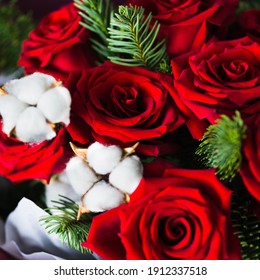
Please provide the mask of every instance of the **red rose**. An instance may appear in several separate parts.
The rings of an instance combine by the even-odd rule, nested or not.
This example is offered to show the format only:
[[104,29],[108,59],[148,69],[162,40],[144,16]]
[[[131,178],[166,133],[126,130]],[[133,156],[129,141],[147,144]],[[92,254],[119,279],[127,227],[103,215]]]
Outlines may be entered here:
[[82,245],[92,250],[104,259],[175,259],[240,259],[240,247],[237,239],[232,233],[230,222],[230,204],[231,192],[217,180],[212,170],[196,170],[168,169],[161,178],[148,178],[143,180],[131,197],[130,203],[125,204],[94,217],[87,240]]
[[200,138],[204,131],[197,129],[198,120],[206,119],[210,123],[214,123],[217,118],[222,114],[233,115],[236,109],[246,116],[260,111],[260,104],[259,100],[260,94],[260,61],[259,57],[260,49],[260,45],[247,37],[237,40],[214,42],[205,45],[199,50],[192,52],[193,54],[183,55],[172,60],[172,65],[174,77],[174,82],[176,93],[180,99],[178,103],[180,109],[186,116],[188,125],[195,138]]
[[204,1],[198,0],[183,0],[179,1],[175,0],[127,0],[130,4],[144,7],[146,12],[152,12],[154,20],[158,20],[161,25],[160,35],[167,38],[167,42],[168,52],[170,56],[175,56],[186,52],[201,46],[205,42],[209,40],[216,32],[217,28],[226,27],[233,21],[238,3],[238,0],[208,0]]
[[243,162],[242,167],[240,173],[242,177],[244,183],[251,195],[260,201],[260,168],[259,170],[260,162],[260,118],[259,113],[246,122],[247,128],[247,137],[243,145]]
[[93,56],[90,52],[90,48],[86,45],[89,34],[86,29],[79,24],[80,18],[76,9],[73,4],[69,4],[56,11],[53,12],[43,18],[40,22],[37,28],[30,33],[28,38],[24,41],[21,55],[18,64],[24,67],[27,75],[37,71],[52,75],[57,79],[66,80],[69,72],[79,70],[93,66],[94,61]]
[[21,180],[39,179],[49,181],[50,177],[56,173],[58,173],[65,168],[65,164],[71,155],[70,150],[67,146],[66,130],[62,129],[58,132],[56,137],[52,140],[48,141],[44,141],[38,144],[34,144],[24,143],[14,138],[8,136],[0,129],[0,174],[5,177],[14,182],[23,181]]
[[71,114],[71,122],[68,128],[73,140],[85,144],[90,140],[95,140],[105,144],[129,145],[136,142],[157,139],[169,132],[173,131],[183,123],[183,120],[179,113],[171,94],[173,87],[172,79],[171,75],[156,73],[141,67],[125,67],[108,62],[82,74],[77,84],[77,90],[73,95]]

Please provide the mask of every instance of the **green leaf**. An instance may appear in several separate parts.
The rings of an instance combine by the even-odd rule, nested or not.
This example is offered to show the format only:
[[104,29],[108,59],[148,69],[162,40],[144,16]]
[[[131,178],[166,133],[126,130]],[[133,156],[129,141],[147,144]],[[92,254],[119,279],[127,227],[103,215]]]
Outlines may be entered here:
[[110,20],[114,12],[114,8],[112,2],[109,0],[74,0],[74,4],[79,11],[79,15],[80,15],[82,19],[80,23],[84,27],[89,30],[93,33],[91,40],[92,44],[92,48],[98,53],[102,62],[106,60],[109,55],[109,52],[107,38],[109,36],[108,31],[108,27],[110,23]]
[[150,12],[146,17],[144,14],[144,8],[130,5],[131,6],[119,6],[118,12],[111,18],[110,27],[108,28],[109,34],[108,43],[108,47],[110,51],[110,55],[108,58],[113,62],[121,65],[130,66],[137,66],[146,67],[154,71],[170,72],[166,47],[165,40],[158,41],[157,36],[159,32],[160,26],[157,21],[152,25],[151,23],[152,19],[152,15]]
[[61,199],[58,201],[53,201],[54,207],[45,209],[52,214],[40,218],[41,225],[43,225],[49,234],[56,233],[60,238],[62,243],[66,243],[69,248],[73,248],[83,253],[92,253],[90,250],[81,246],[81,243],[86,240],[88,235],[92,219],[92,216],[89,214],[82,214],[79,220],[77,219],[79,206],[72,200],[61,195]]
[[234,229],[234,233],[238,238],[240,242],[241,249],[242,259],[247,260],[260,260],[260,221],[256,214],[251,211],[252,207],[252,201],[244,193],[240,193],[235,191],[232,197],[232,216],[231,214],[232,220],[232,225]]
[[216,173],[221,180],[227,180],[231,181],[235,176],[239,170],[242,160],[242,154],[241,150],[243,141],[246,136],[246,127],[238,111],[236,111],[234,116],[232,120],[227,115],[222,115],[221,118],[216,121],[216,124],[210,125],[204,135],[199,146],[196,151],[196,153],[199,157],[199,159],[206,167],[211,168],[216,168]]

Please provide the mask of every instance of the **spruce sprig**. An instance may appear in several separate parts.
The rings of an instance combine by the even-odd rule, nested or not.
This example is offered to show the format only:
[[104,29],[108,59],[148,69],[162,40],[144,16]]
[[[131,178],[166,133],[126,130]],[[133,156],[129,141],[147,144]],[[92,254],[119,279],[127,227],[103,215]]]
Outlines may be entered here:
[[231,207],[232,211],[232,225],[234,229],[234,233],[238,238],[240,242],[241,252],[242,259],[247,260],[260,260],[260,220],[255,213],[250,210],[252,201],[250,199],[246,199],[244,194],[239,194],[236,190],[233,194]]
[[53,234],[54,233],[58,235],[62,243],[66,244],[69,248],[73,248],[83,253],[91,253],[90,250],[81,246],[81,243],[86,240],[90,228],[92,217],[88,214],[82,214],[80,220],[77,219],[78,211],[79,206],[72,200],[66,197],[62,196],[58,201],[53,201],[54,206],[46,209],[46,210],[52,214],[41,217],[40,220],[41,224],[45,227],[49,234]]
[[160,25],[156,20],[151,28],[152,15],[150,12],[146,17],[144,14],[144,8],[130,5],[131,6],[119,6],[118,11],[111,19],[110,27],[108,28],[109,34],[108,43],[108,47],[111,52],[109,59],[115,63],[127,66],[140,66],[147,67],[154,71],[169,72],[170,66],[169,68],[167,53],[165,40],[157,41]]
[[79,15],[80,15],[82,19],[80,23],[83,26],[87,29],[93,32],[94,36],[90,39],[92,44],[92,48],[100,55],[101,62],[105,61],[109,55],[109,52],[107,38],[109,36],[108,31],[108,27],[110,23],[110,20],[114,12],[114,8],[112,2],[109,0],[74,0],[74,4],[79,11]]
[[195,153],[199,156],[199,160],[208,168],[216,168],[216,173],[221,180],[231,181],[235,176],[239,170],[242,160],[242,153],[241,151],[243,139],[246,137],[246,127],[238,111],[236,111],[235,115],[232,119],[225,115],[222,115],[221,118],[217,120],[215,124],[209,126],[202,139],[200,144]]

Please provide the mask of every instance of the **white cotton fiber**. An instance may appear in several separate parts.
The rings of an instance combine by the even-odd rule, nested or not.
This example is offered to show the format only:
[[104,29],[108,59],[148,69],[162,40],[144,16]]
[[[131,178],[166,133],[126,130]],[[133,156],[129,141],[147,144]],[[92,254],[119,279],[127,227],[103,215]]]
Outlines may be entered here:
[[143,167],[141,163],[139,158],[136,156],[129,156],[122,160],[117,166],[110,174],[109,176],[109,180],[110,184],[119,189],[123,192],[129,194],[133,193],[134,191],[138,186],[143,176]]
[[37,143],[54,138],[56,134],[47,123],[43,115],[37,108],[33,107],[28,107],[20,114],[16,124],[16,134],[17,138],[24,142],[30,142]]
[[69,91],[64,87],[60,86],[51,89],[43,93],[40,98],[38,102],[37,107],[51,123],[63,123],[68,126],[69,122],[70,113],[71,97]]
[[84,207],[92,212],[102,212],[116,207],[124,203],[125,196],[120,191],[113,187],[108,183],[104,181],[99,181],[101,182],[96,183],[86,194],[83,199]]
[[49,184],[47,186],[46,184],[45,193],[46,203],[47,207],[52,207],[56,204],[52,201],[58,201],[60,198],[61,200],[61,195],[66,197],[72,200],[77,203],[81,202],[80,201],[81,196],[76,193],[70,184],[66,183],[63,181],[58,177],[58,178],[51,180]]
[[57,82],[55,78],[49,75],[44,74],[36,72],[34,73],[26,76],[19,79],[15,79],[10,81],[5,84],[4,88],[7,92],[9,94],[15,96],[20,100],[30,105],[36,105],[39,99],[43,92],[47,91],[50,87],[54,86]]
[[78,193],[79,195],[83,195],[87,190],[93,186],[93,185],[98,179],[95,173],[90,169],[85,161],[81,158],[77,156],[71,158],[66,167],[66,174],[71,185],[77,194]]
[[9,134],[14,128],[18,119],[20,114],[24,111],[27,106],[27,105],[19,100],[15,97],[7,94],[0,96],[0,115],[2,116],[3,124],[3,128],[2,130],[7,134]]
[[87,151],[87,159],[89,163],[98,174],[104,175],[110,173],[120,161],[122,156],[122,149],[119,147],[114,145],[108,146],[106,146],[98,142],[96,142],[89,146],[89,147]]

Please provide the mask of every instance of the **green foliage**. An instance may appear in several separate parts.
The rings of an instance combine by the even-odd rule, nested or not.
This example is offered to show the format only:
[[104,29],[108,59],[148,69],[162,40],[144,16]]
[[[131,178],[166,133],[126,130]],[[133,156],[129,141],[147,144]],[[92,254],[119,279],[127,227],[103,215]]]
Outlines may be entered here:
[[52,202],[56,205],[55,206],[46,210],[52,214],[40,218],[40,222],[44,225],[49,234],[55,233],[59,236],[62,242],[66,244],[69,248],[73,248],[83,253],[87,252],[91,253],[88,249],[81,246],[81,243],[86,240],[90,228],[92,217],[88,214],[82,214],[79,220],[77,219],[78,211],[79,206],[73,201],[68,198],[61,196],[61,200]]
[[112,62],[127,66],[140,66],[147,67],[152,70],[155,71],[169,72],[167,52],[166,47],[165,40],[157,41],[157,37],[160,27],[159,23],[156,21],[151,28],[152,15],[150,12],[146,17],[144,14],[144,8],[130,5],[131,6],[119,6],[118,12],[112,17],[109,29],[108,47],[111,52],[109,58]]
[[74,4],[77,8],[82,19],[81,24],[83,26],[87,29],[93,32],[94,36],[91,39],[93,49],[97,52],[100,56],[101,61],[105,61],[109,55],[109,51],[107,46],[108,44],[107,40],[108,34],[108,27],[110,23],[110,20],[114,11],[113,10],[113,6],[110,0],[74,0]]
[[21,52],[22,42],[27,37],[29,32],[34,28],[34,23],[30,14],[23,14],[18,8],[16,4],[16,0],[9,1],[7,6],[2,0],[0,0],[1,9],[0,10],[0,64],[0,71],[5,72],[10,72],[14,71],[17,67],[17,61]]
[[238,7],[239,12],[246,10],[253,9],[259,9],[260,7],[260,0],[240,0],[239,3],[239,9]]
[[245,138],[246,132],[246,127],[244,124],[239,112],[237,110],[235,114],[232,121],[227,115],[222,115],[221,118],[216,121],[216,124],[210,125],[204,135],[199,146],[196,151],[196,153],[199,157],[199,159],[206,167],[211,168],[216,168],[216,173],[220,178],[222,180],[227,180],[231,181],[235,176],[239,170],[242,160],[242,155],[241,151],[243,139]]
[[242,259],[247,260],[260,260],[260,221],[256,214],[250,210],[252,202],[250,199],[246,199],[246,195],[243,193],[234,192],[232,199],[232,225],[234,229],[235,233],[239,239],[241,248]]
[[118,6],[118,13],[114,13],[114,9],[109,0],[74,0],[74,4],[78,8],[82,21],[81,23],[84,27],[93,32],[93,36],[91,39],[93,49],[100,55],[102,62],[108,59],[117,64],[128,66],[138,66],[147,67],[154,71],[159,71],[165,73],[170,73],[171,71],[167,54],[165,39],[158,42],[157,37],[161,25],[156,21],[152,26],[152,14],[145,16],[143,7],[133,6]]

